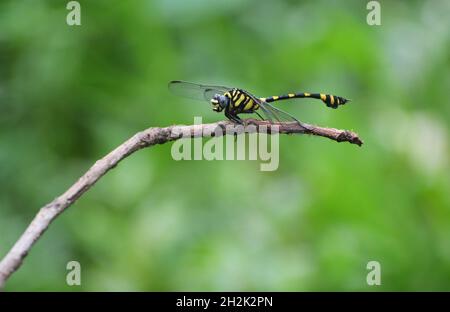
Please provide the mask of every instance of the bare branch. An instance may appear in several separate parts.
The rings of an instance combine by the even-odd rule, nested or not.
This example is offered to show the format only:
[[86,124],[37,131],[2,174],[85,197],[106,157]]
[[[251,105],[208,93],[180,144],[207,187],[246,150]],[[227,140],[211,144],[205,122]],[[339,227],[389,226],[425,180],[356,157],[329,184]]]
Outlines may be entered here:
[[[41,236],[57,216],[70,206],[106,173],[113,168],[123,159],[140,149],[158,144],[163,144],[181,138],[183,133],[189,133],[191,137],[211,137],[219,126],[222,131],[221,135],[228,134],[241,133],[242,127],[236,130],[238,126],[228,121],[221,121],[216,123],[186,126],[176,125],[163,128],[149,128],[136,134],[107,155],[95,163],[83,176],[64,193],[45,206],[41,208],[26,230],[0,263],[0,290],[4,287],[5,282],[20,266],[33,245]],[[248,119],[244,122],[255,127],[245,127],[244,132],[249,133],[263,131],[269,133],[275,132],[274,126],[278,127],[277,132],[285,134],[310,134],[329,138],[338,142],[346,141],[361,146],[362,142],[356,134],[350,131],[319,127],[306,124],[288,123],[282,123],[272,124],[266,121]]]

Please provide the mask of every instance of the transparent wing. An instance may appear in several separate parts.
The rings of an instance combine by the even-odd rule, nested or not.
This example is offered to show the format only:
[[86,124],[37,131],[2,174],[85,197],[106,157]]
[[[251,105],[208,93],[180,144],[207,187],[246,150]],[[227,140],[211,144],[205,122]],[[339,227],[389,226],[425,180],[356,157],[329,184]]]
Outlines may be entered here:
[[259,105],[262,108],[263,112],[271,116],[273,116],[273,119],[279,122],[295,122],[300,123],[297,119],[288,113],[281,110],[275,107],[268,103],[261,101]]
[[271,121],[272,122],[296,122],[300,124],[301,124],[296,118],[289,114],[281,110],[262,100],[247,92],[246,92],[255,102],[259,104],[261,110],[264,114],[267,120]]
[[275,107],[270,104],[260,100],[259,104],[261,109],[264,113],[268,120],[271,122],[277,121],[278,122],[293,122],[297,123],[301,126],[306,129],[311,130],[310,126],[306,124],[301,122],[294,117],[288,113],[281,110]]
[[212,99],[215,94],[223,94],[228,91],[232,89],[227,87],[221,86],[217,86],[198,84],[189,82],[181,81],[171,81],[168,86],[170,91],[175,94],[181,96],[197,100],[204,100],[208,101]]

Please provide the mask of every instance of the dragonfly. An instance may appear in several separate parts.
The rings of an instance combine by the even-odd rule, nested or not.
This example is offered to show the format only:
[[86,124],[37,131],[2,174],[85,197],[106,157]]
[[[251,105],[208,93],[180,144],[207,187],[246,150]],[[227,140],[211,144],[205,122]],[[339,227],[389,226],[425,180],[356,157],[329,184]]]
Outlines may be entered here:
[[[251,93],[245,90],[237,88],[213,85],[208,85],[176,80],[169,82],[169,89],[172,93],[192,99],[209,101],[214,112],[223,112],[228,119],[239,124],[243,124],[243,120],[237,115],[255,113],[263,120],[267,120],[271,122],[295,122],[301,124],[294,116],[270,104],[272,102],[289,99],[304,98],[320,99],[326,106],[334,109],[350,101],[343,97],[321,93],[308,93],[304,92],[298,93],[290,93],[283,95],[267,97],[257,97]],[[262,111],[264,117],[257,112]]]

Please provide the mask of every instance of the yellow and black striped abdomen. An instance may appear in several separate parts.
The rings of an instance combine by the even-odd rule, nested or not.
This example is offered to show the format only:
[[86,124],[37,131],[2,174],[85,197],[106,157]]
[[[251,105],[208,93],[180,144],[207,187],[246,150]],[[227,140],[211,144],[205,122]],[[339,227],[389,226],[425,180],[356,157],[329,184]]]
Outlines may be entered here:
[[317,93],[289,93],[289,94],[277,96],[274,96],[266,98],[261,98],[261,100],[269,103],[272,102],[280,100],[290,99],[297,98],[313,98],[322,100],[328,107],[335,108],[348,102],[349,100],[346,99],[342,97],[327,94]]
[[230,100],[230,105],[232,106],[232,110],[236,113],[250,113],[258,109],[259,105],[245,92],[239,89],[234,89],[228,92],[230,95],[231,102]]

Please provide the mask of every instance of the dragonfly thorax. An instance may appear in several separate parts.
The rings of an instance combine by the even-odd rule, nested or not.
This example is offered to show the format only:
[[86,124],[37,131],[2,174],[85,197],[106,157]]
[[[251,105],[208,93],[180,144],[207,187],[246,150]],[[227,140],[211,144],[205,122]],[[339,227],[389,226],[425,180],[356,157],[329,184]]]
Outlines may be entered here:
[[217,112],[220,112],[228,106],[230,101],[230,98],[224,95],[219,94],[215,94],[211,101],[210,101],[213,107],[213,110]]

